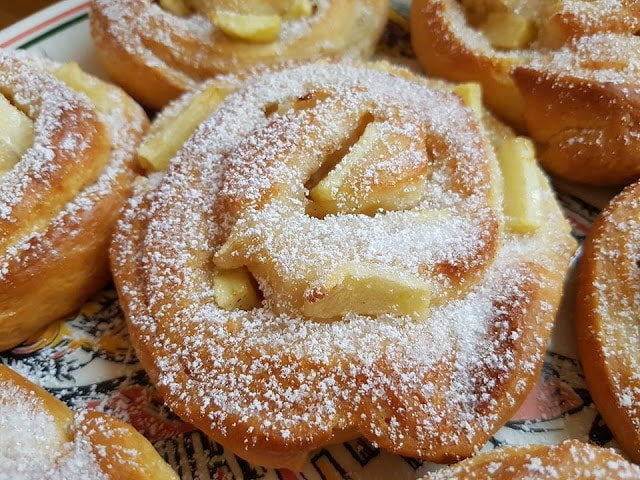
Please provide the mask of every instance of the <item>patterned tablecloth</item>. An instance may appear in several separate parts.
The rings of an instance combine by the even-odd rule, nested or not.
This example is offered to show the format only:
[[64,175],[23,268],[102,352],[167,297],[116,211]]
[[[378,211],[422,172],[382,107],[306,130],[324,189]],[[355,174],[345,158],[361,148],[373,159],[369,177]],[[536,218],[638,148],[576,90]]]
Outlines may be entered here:
[[[126,327],[114,288],[107,288],[93,298],[76,314],[58,322],[17,348],[0,354],[0,361],[40,384],[74,408],[98,409],[127,420],[147,436],[183,479],[339,479],[414,478],[437,466],[412,459],[391,455],[361,439],[319,450],[312,454],[303,472],[299,474],[284,470],[274,471],[251,465],[231,454],[190,425],[184,423],[167,409],[142,370],[129,343]],[[568,438],[574,438],[614,447],[612,437],[595,408],[585,384],[577,354],[572,324],[573,280],[571,276],[567,280],[565,297],[541,375],[533,391],[514,417],[492,437],[487,449],[503,444],[556,443]],[[0,33],[0,46],[35,50],[60,61],[77,60],[85,69],[101,75],[101,71],[93,55],[88,30],[88,1],[66,0]],[[558,197],[574,227],[574,235],[581,240],[593,218],[613,192],[605,190],[589,190],[555,182]],[[381,53],[410,64],[412,55],[406,25],[407,1],[393,2],[394,12],[381,44]]]

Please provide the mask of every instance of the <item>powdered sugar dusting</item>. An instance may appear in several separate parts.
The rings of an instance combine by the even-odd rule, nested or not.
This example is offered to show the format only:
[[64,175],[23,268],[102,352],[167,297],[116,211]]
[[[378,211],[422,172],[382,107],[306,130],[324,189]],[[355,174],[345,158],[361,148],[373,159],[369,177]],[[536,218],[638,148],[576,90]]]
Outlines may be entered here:
[[577,77],[586,80],[594,85],[604,85],[608,84],[623,87],[619,91],[626,97],[628,101],[638,94],[639,88],[636,81],[640,72],[640,59],[635,53],[640,45],[640,39],[634,36],[629,36],[610,33],[602,33],[576,39],[562,48],[534,58],[531,63],[531,67],[554,74],[559,73],[563,75]]
[[534,480],[539,478],[552,479],[579,478],[606,479],[614,478],[621,479],[636,479],[640,474],[640,467],[627,461],[613,450],[572,440],[568,440],[558,445],[551,446],[537,445],[526,447],[503,447],[425,476],[421,480],[434,480],[477,479],[491,477],[505,478],[509,477]]
[[[5,252],[0,258],[0,279],[4,279],[13,271],[26,268],[45,256],[57,256],[56,237],[62,235],[67,238],[79,235],[98,204],[121,189],[133,172],[130,168],[136,143],[146,125],[143,121],[144,115],[135,116],[131,112],[132,101],[114,88],[103,92],[112,99],[110,111],[96,113],[107,130],[100,132],[112,146],[106,161],[96,157],[91,168],[101,167],[92,181],[85,180],[80,189],[68,188],[69,197],[58,211],[41,198],[35,198],[27,182],[35,178],[43,195],[47,195],[50,187],[47,179],[53,175],[60,176],[60,159],[57,163],[53,158],[70,157],[63,168],[73,170],[75,163],[90,161],[84,158],[94,154],[86,152],[88,145],[87,133],[78,127],[86,122],[82,116],[73,120],[76,128],[67,119],[82,107],[81,112],[95,111],[86,95],[67,88],[48,73],[60,67],[57,63],[22,52],[3,52],[1,57],[5,67],[1,73],[6,95],[11,84],[13,89],[10,93],[13,102],[34,118],[36,135],[34,144],[16,166],[3,177],[0,186],[0,219],[14,225],[15,236],[9,238],[3,230]],[[19,229],[16,208],[25,209],[23,202],[27,193],[29,205],[40,202],[49,208],[29,230]],[[59,133],[61,117],[66,115],[63,130]],[[5,66],[14,64],[19,66],[10,68]],[[22,216],[24,225],[29,224]]]
[[143,0],[97,0],[93,8],[96,17],[99,13],[101,28],[91,30],[98,46],[111,42],[117,42],[120,49],[140,63],[184,89],[193,88],[196,82],[215,75],[249,69],[259,64],[272,64],[290,60],[302,60],[324,56],[344,55],[354,57],[369,54],[383,26],[387,1],[353,2],[348,4],[326,0],[314,1],[313,14],[296,17],[283,17],[279,37],[273,42],[267,43],[240,41],[221,32],[207,17],[207,11],[197,11],[186,17],[179,17],[161,8],[159,4]]
[[[554,305],[531,303],[530,288],[557,289],[557,277],[528,267],[527,260],[537,258],[544,267],[556,264],[550,245],[567,261],[571,250],[565,225],[548,189],[544,194],[551,218],[563,228],[521,237],[501,231],[503,216],[492,200],[498,191],[491,179],[495,158],[480,125],[456,97],[380,72],[343,65],[304,66],[267,76],[229,96],[179,153],[158,188],[133,201],[116,237],[116,276],[122,268],[135,276],[117,285],[129,309],[134,341],[155,364],[147,365],[169,405],[222,443],[229,438],[243,438],[246,451],[272,438],[283,438],[293,450],[324,442],[336,431],[353,428],[384,447],[412,455],[436,455],[442,445],[471,444],[483,432],[498,428],[506,398],[526,393],[526,382],[505,388],[515,367],[525,376],[534,375],[548,337]],[[338,116],[323,117],[323,108],[332,111],[331,101],[336,98],[347,113],[366,109],[373,117],[413,135],[429,157],[428,192],[416,208],[367,215],[346,214],[317,218],[304,214],[305,178],[296,168],[318,155],[313,138],[325,139],[333,135],[331,129]],[[259,276],[260,265],[270,264],[284,283],[333,268],[341,259],[402,269],[432,281],[436,294],[429,318],[419,320],[387,314],[374,318],[352,314],[331,323],[305,319],[270,275]],[[228,235],[236,235],[240,262],[248,261],[266,298],[262,306],[250,311],[224,311],[213,302],[212,259]],[[286,104],[311,92],[328,92],[328,97],[314,108],[266,115],[269,104]],[[461,271],[466,285],[456,294],[447,291],[452,280],[444,274],[445,267]],[[492,242],[498,242],[493,264],[483,259]],[[395,122],[392,113],[400,109],[410,120]],[[540,312],[525,320],[532,331],[517,322],[530,311]],[[316,122],[300,130],[306,116],[315,116]],[[407,157],[398,156],[389,160],[392,168]],[[425,131],[437,139],[420,144]],[[146,226],[141,232],[135,229],[139,221]],[[496,391],[510,390],[496,399]],[[525,349],[524,361],[516,352]]]
[[[614,394],[612,398],[604,398],[600,395],[596,398],[597,402],[615,403],[624,412],[622,421],[632,423],[631,428],[640,433],[640,379],[639,372],[640,330],[637,320],[637,314],[640,303],[640,272],[638,268],[640,233],[640,223],[637,217],[640,206],[637,196],[638,184],[633,184],[616,197],[601,215],[588,239],[587,259],[589,268],[582,290],[586,297],[582,300],[595,309],[588,319],[579,318],[586,325],[584,335],[593,338],[598,346],[598,355],[591,360],[583,360],[598,364],[597,368],[603,368]],[[616,427],[620,420],[615,420]]]
[[625,185],[640,177],[637,142],[640,137],[637,118],[638,74],[638,36],[640,13],[636,4],[614,0],[591,2],[572,0],[557,2],[526,0],[504,3],[471,2],[461,3],[454,0],[431,0],[415,4],[412,29],[423,32],[414,36],[414,49],[427,72],[457,81],[472,81],[482,84],[485,103],[500,116],[519,130],[526,131],[540,147],[540,164],[550,172],[565,179],[593,185]]
[[14,478],[39,480],[45,478],[90,478],[98,480],[109,478],[101,469],[88,441],[80,435],[68,442],[68,432],[65,425],[56,423],[60,421],[55,419],[47,409],[42,399],[7,379],[0,390],[0,460],[2,467],[0,478],[5,479]]
[[[27,181],[31,180],[31,171],[45,187],[41,192],[42,196],[50,186],[51,179],[62,166],[53,161],[56,156],[64,157],[75,151],[84,152],[89,146],[78,129],[60,130],[60,124],[81,124],[91,120],[87,115],[87,105],[67,90],[58,88],[54,79],[41,73],[34,72],[29,66],[13,62],[11,54],[3,53],[0,59],[2,66],[0,80],[3,86],[2,93],[20,108],[24,109],[26,114],[35,120],[35,130],[36,134],[33,145],[14,169],[9,172],[0,185],[1,191],[0,219],[5,222],[11,221],[13,209],[24,199],[28,189],[34,189]],[[52,145],[54,135],[59,143],[56,146]],[[70,112],[72,119],[62,117]],[[3,229],[3,237],[7,234]],[[35,202],[42,201],[42,197]]]

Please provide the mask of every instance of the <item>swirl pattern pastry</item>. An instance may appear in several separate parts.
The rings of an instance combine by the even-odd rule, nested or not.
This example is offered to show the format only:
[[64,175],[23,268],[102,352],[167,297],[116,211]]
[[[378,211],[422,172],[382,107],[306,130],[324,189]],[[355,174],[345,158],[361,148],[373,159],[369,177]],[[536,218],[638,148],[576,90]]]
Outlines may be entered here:
[[[72,64],[63,66],[40,58],[3,50],[0,54],[0,89],[4,120],[0,149],[4,170],[0,177],[0,350],[15,346],[50,322],[72,312],[109,280],[108,247],[118,211],[129,194],[134,176],[134,148],[149,122],[141,108],[121,90],[87,75]],[[94,96],[91,101],[84,91]]]
[[634,36],[640,21],[640,11],[636,3],[623,1],[605,2],[568,1],[545,3],[523,1],[509,4],[500,0],[490,1],[419,0],[412,3],[411,17],[412,41],[418,59],[428,73],[457,81],[474,81],[482,84],[484,101],[497,115],[521,131],[526,131],[539,145],[541,164],[553,174],[570,180],[593,185],[629,184],[640,176],[639,137],[640,129],[637,114],[639,80],[637,54],[640,40]]
[[592,397],[607,424],[628,455],[636,461],[640,461],[640,382],[637,375],[640,364],[640,351],[637,344],[637,319],[640,275],[638,266],[640,231],[638,224],[640,184],[636,183],[628,187],[612,200],[595,221],[585,241],[579,266],[578,287],[575,317],[581,361]]
[[11,472],[13,478],[28,479],[89,478],[97,480],[123,479],[138,480],[154,479],[163,480],[177,480],[178,476],[145,438],[130,425],[109,415],[93,411],[72,411],[58,399],[4,365],[0,365],[0,447],[0,459],[3,473]]
[[[246,71],[260,66],[292,61],[301,61],[322,57],[366,57],[372,54],[387,19],[388,0],[343,1],[323,0],[285,0],[265,2],[247,1],[230,1],[214,2],[186,0],[181,8],[186,10],[181,16],[160,5],[174,2],[155,3],[149,0],[94,0],[91,13],[91,31],[98,57],[111,78],[144,105],[158,109],[204,79],[220,74]],[[240,38],[215,19],[225,13],[233,19],[239,16],[245,25],[279,19],[277,35],[265,40],[259,37],[258,28],[253,32],[254,38]],[[261,15],[246,14],[256,11]]]
[[394,452],[443,462],[471,455],[515,411],[537,375],[560,296],[563,277],[574,245],[549,186],[536,166],[532,177],[541,181],[535,195],[546,226],[519,233],[508,227],[503,205],[502,177],[490,138],[502,143],[514,135],[497,127],[490,135],[476,115],[457,95],[373,68],[320,64],[266,75],[227,97],[177,154],[165,175],[142,186],[123,213],[112,247],[112,268],[137,354],[170,408],[235,453],[257,464],[300,469],[311,449],[361,435]]
[[519,447],[502,447],[482,454],[426,476],[421,480],[487,479],[536,479],[587,478],[607,480],[620,479],[640,479],[640,467],[630,462],[613,450],[573,440],[569,440],[557,445],[531,445]]

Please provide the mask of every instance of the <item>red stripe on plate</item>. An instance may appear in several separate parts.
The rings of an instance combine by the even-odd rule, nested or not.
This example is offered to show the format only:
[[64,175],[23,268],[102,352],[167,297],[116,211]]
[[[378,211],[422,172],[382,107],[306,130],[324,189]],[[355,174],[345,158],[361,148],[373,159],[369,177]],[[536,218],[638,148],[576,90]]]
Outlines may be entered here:
[[37,33],[41,30],[45,29],[53,24],[58,23],[67,18],[81,11],[88,9],[91,3],[92,2],[88,1],[48,19],[39,24],[32,27],[20,33],[14,37],[0,44],[0,48],[7,48],[12,46],[24,39]]

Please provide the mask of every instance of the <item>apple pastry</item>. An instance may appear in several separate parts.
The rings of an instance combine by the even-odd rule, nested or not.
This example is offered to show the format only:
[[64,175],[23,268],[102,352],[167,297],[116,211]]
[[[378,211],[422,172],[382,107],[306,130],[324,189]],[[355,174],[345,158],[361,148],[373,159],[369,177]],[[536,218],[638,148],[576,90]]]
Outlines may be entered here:
[[473,455],[516,410],[537,378],[560,298],[564,276],[575,245],[548,181],[536,164],[531,140],[516,136],[481,109],[478,86],[433,88],[426,80],[382,66],[320,63],[269,73],[229,94],[169,162],[166,172],[141,181],[119,222],[110,253],[115,280],[137,355],[169,407],[231,451],[259,465],[300,469],[310,451],[327,444],[362,436],[390,451],[442,463]]
[[158,0],[93,0],[91,14],[91,31],[97,55],[110,77],[144,105],[158,109],[205,79],[221,74],[234,73],[285,62],[299,62],[322,57],[367,57],[371,55],[386,23],[389,0],[273,0],[267,1],[245,0]]
[[639,276],[639,250],[640,228],[638,224],[640,183],[636,182],[625,189],[612,200],[596,219],[585,240],[578,270],[578,288],[575,313],[575,318],[580,356],[589,390],[603,418],[626,453],[635,461],[640,461],[640,426],[638,421],[640,405],[640,381],[637,373],[640,367],[640,349],[636,341],[638,325],[637,316],[640,291]]
[[640,177],[640,131],[638,117],[638,52],[640,41],[635,34],[640,27],[640,7],[635,2],[565,0],[557,2],[486,0],[418,0],[412,2],[410,18],[413,46],[417,57],[428,74],[460,82],[479,82],[483,88],[483,100],[491,110],[521,132],[526,132],[538,145],[540,164],[553,174],[572,181],[595,185],[616,185],[629,183]]
[[534,445],[501,447],[484,453],[423,477],[422,480],[491,479],[495,480],[528,479],[572,479],[585,478],[607,480],[640,479],[640,467],[632,463],[612,449],[585,443],[575,440],[569,440],[557,445]]
[[177,480],[178,476],[147,440],[129,424],[106,414],[95,411],[72,411],[65,404],[43,389],[4,365],[0,365],[0,459],[3,473],[10,473],[16,478],[31,479],[83,478],[98,480],[148,480]]
[[148,120],[142,108],[120,89],[83,72],[76,63],[60,64],[22,52],[0,50],[0,351],[12,347],[36,333],[46,325],[79,308],[86,299],[105,285],[110,279],[108,249],[113,228],[120,208],[129,194],[136,173],[135,148],[148,125]]

